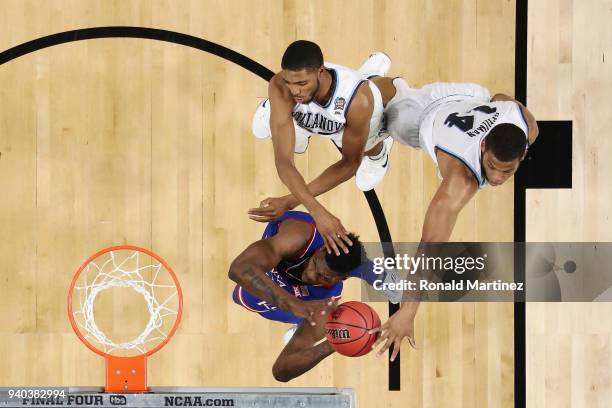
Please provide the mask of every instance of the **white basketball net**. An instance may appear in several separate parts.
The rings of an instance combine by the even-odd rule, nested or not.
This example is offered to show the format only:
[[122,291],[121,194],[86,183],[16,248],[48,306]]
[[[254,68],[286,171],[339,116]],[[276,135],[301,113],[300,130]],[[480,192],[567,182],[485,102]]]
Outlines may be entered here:
[[[122,259],[118,259],[113,251],[107,252],[105,257],[100,257],[91,261],[81,273],[83,284],[79,286],[77,281],[73,290],[78,293],[79,307],[73,304],[73,310],[74,320],[80,328],[85,339],[91,342],[95,341],[106,354],[118,350],[126,350],[141,353],[145,353],[167,338],[168,334],[164,328],[169,325],[164,323],[164,318],[168,316],[178,316],[178,302],[175,301],[177,310],[167,304],[177,298],[178,292],[176,285],[172,284],[160,284],[156,283],[163,268],[162,263],[156,263],[140,266],[140,260],[141,252],[136,250],[130,250],[131,254]],[[94,304],[98,295],[102,292],[112,288],[128,288],[133,290],[143,297],[150,316],[145,328],[141,334],[129,341],[118,343],[111,340],[96,324],[94,313]],[[156,290],[163,289],[165,299],[160,303],[156,297]],[[88,283],[88,275],[93,272],[96,276]],[[151,273],[152,278],[148,281],[142,275]]]

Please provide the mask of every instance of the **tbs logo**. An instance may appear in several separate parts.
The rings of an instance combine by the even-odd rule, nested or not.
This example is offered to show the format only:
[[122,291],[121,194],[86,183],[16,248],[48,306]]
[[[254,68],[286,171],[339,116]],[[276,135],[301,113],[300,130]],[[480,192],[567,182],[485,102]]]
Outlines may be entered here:
[[125,405],[127,404],[127,400],[125,396],[123,395],[110,395],[110,404],[115,405]]

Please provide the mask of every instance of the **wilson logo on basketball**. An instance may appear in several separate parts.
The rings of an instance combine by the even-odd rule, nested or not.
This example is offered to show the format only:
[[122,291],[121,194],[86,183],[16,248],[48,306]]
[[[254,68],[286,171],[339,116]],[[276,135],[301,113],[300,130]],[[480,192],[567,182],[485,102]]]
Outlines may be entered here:
[[350,339],[350,334],[348,329],[326,329],[327,334],[328,334],[334,339]]

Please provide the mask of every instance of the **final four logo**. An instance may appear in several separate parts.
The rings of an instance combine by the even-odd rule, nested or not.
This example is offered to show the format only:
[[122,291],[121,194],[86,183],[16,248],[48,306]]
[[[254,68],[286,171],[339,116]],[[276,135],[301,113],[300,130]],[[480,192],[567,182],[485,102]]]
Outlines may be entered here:
[[346,104],[346,100],[342,97],[337,97],[334,102],[334,110],[343,110]]

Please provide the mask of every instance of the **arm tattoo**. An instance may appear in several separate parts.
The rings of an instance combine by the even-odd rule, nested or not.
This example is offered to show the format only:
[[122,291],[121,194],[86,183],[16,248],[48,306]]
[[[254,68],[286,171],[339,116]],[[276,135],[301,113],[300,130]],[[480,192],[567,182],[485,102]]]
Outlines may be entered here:
[[262,295],[260,296],[274,305],[280,307],[278,295],[276,294],[271,286],[271,285],[275,284],[268,278],[263,278],[253,270],[252,266],[248,266],[242,273],[244,276],[249,278],[250,285],[254,290],[258,292],[257,295]]

